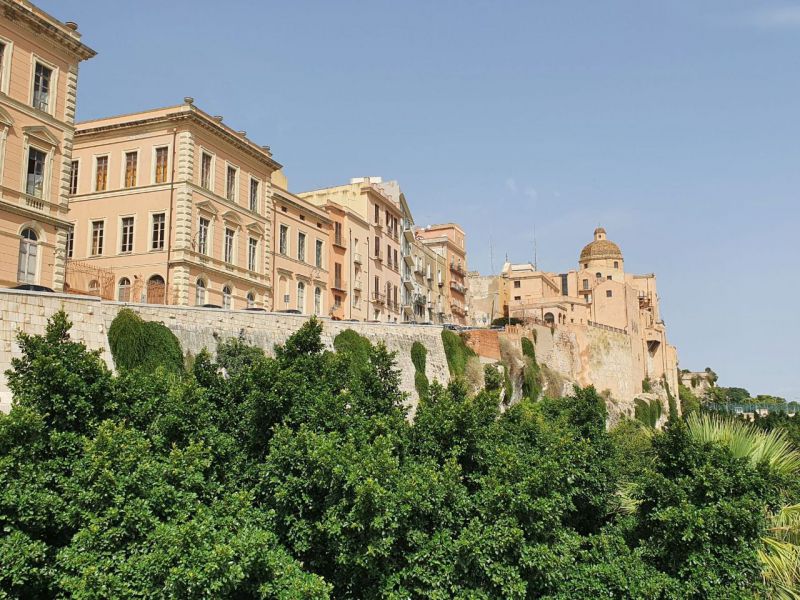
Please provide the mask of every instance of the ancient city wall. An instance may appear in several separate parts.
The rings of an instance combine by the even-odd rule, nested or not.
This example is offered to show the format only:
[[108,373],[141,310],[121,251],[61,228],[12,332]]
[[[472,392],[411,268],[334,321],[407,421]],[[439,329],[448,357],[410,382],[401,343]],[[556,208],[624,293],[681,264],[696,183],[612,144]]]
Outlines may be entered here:
[[[89,349],[100,350],[108,365],[113,367],[106,331],[119,310],[126,306],[134,310],[145,320],[161,321],[171,329],[181,342],[184,352],[196,354],[205,348],[214,351],[218,341],[240,336],[271,354],[275,345],[282,343],[306,321],[307,317],[299,315],[245,311],[228,311],[187,307],[144,305],[130,305],[87,297],[62,294],[44,294],[0,289],[0,399],[0,410],[8,412],[11,400],[4,373],[11,365],[11,358],[20,354],[15,339],[18,330],[33,334],[43,333],[49,317],[63,307],[73,322],[72,339],[84,342]],[[338,333],[349,328],[370,339],[373,343],[384,342],[388,350],[396,352],[397,365],[401,370],[401,387],[408,395],[412,408],[416,406],[417,398],[414,386],[414,368],[409,355],[414,340],[423,343],[428,351],[426,372],[429,380],[448,381],[449,375],[439,327],[414,325],[344,322],[321,319],[323,323],[323,343],[332,349],[333,340]]]

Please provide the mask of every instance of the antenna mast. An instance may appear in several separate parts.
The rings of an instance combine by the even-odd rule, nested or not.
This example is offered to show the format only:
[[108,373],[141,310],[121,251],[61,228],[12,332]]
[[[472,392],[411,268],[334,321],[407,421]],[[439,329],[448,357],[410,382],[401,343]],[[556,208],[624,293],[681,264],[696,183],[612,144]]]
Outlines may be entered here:
[[492,238],[493,237],[489,236],[490,254],[490,264],[491,274],[494,275],[495,273],[493,258],[493,247]]
[[537,248],[536,227],[534,223],[533,230],[533,253],[534,271],[538,271]]

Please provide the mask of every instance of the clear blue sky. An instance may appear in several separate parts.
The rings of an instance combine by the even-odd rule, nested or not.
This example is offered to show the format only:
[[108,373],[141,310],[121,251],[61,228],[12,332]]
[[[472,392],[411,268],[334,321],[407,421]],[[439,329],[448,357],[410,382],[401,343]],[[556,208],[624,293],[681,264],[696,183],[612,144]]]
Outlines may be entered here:
[[657,273],[664,316],[684,368],[714,367],[723,384],[800,400],[800,244],[800,4],[728,0],[652,2],[628,2],[304,1],[278,2],[39,0],[41,6],[63,20],[74,20],[98,56],[81,67],[78,118],[85,119],[178,103],[191,95],[197,104],[271,149],[285,167],[293,192],[342,183],[353,176],[378,175],[401,182],[418,224],[458,220],[468,234],[469,267],[489,273],[491,238],[496,271],[506,254],[513,261],[531,260],[533,224],[537,230],[539,267],[557,272],[575,267],[579,251],[599,222],[622,248],[630,271]]

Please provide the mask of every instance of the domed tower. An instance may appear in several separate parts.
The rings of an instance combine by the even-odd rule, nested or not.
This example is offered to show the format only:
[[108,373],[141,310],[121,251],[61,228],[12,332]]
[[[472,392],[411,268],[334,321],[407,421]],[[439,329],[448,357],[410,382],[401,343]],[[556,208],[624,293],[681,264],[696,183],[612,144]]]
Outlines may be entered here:
[[581,252],[579,262],[579,270],[587,270],[593,273],[599,279],[611,279],[624,282],[624,265],[623,256],[618,245],[607,239],[605,229],[599,226],[594,232],[594,240],[585,246]]

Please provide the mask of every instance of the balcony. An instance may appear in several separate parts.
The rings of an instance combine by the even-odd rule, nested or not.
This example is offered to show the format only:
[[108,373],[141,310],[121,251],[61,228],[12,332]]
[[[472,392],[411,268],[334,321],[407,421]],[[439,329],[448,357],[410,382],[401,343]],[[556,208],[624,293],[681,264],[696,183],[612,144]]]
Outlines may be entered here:
[[425,306],[427,303],[427,298],[424,294],[416,293],[414,293],[412,299],[413,299],[413,303],[421,306]]
[[413,242],[415,238],[414,230],[410,226],[406,226],[403,231],[404,237],[408,242]]
[[332,289],[343,292],[347,292],[346,291],[344,284],[342,280],[338,278],[335,278],[332,287]]
[[412,277],[411,277],[407,275],[403,276],[403,283],[408,290],[413,290],[414,286],[414,282]]
[[361,291],[362,289],[362,284],[360,279],[355,279],[352,286],[354,291]]
[[360,253],[354,253],[353,256],[352,260],[354,264],[361,265],[362,263],[362,258]]
[[420,264],[417,264],[414,269],[414,273],[424,276],[425,272],[424,265]]
[[455,291],[463,295],[464,294],[466,293],[466,287],[463,285],[455,281],[451,281],[450,286],[451,290]]
[[403,258],[406,263],[409,267],[413,267],[414,265],[414,256],[410,254],[404,254]]
[[377,252],[373,257],[373,259],[379,262],[382,262],[382,256],[380,252]]
[[450,265],[450,270],[462,276],[466,276],[466,272],[463,266],[459,263],[451,262]]
[[460,303],[454,300],[450,302],[450,307],[452,312],[459,315],[465,315],[466,311],[465,307]]
[[341,235],[339,236],[335,236],[334,238],[333,245],[342,248],[346,248],[346,242]]
[[373,304],[378,304],[383,305],[386,301],[386,295],[378,292],[373,292],[372,296],[372,300]]

